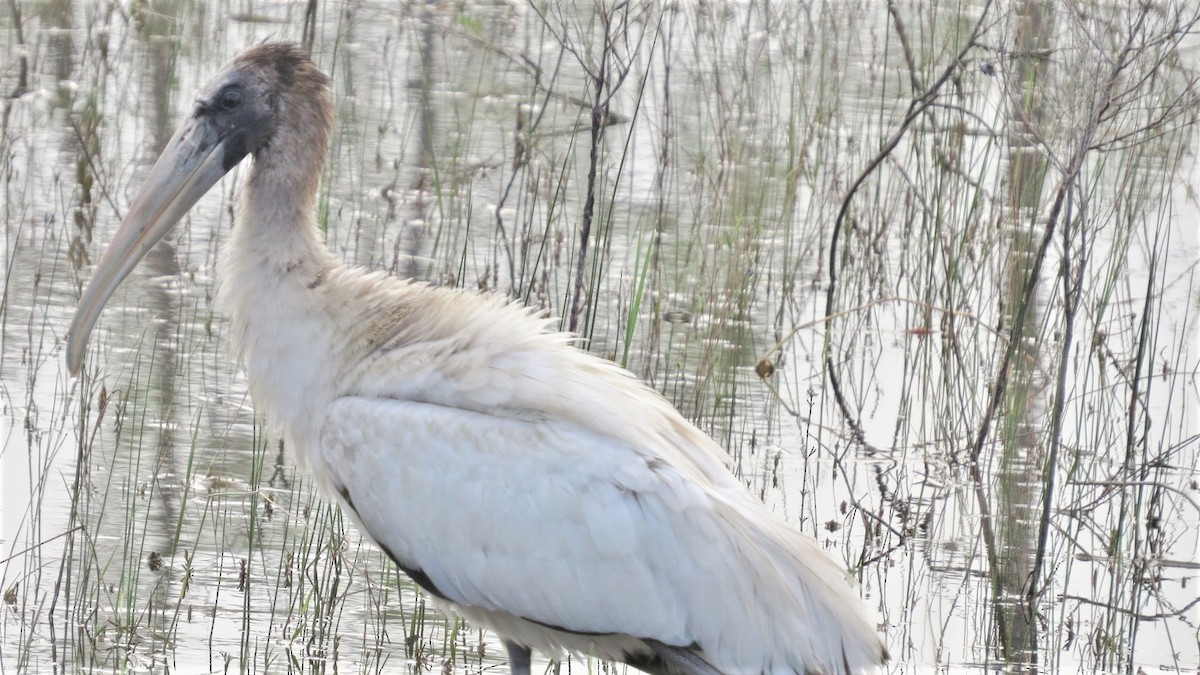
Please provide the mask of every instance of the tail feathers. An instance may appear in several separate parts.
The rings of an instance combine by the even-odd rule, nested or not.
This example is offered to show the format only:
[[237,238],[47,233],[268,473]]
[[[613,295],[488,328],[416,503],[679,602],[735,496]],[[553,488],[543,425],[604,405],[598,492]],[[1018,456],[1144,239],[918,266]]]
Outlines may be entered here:
[[[625,655],[625,663],[650,675],[728,675],[705,660],[697,645],[689,647],[675,647],[663,644],[656,640],[643,640],[653,651],[645,655]],[[852,674],[860,671],[852,666],[844,648],[842,651],[841,674]],[[828,675],[826,670],[811,670],[805,669],[803,675]],[[883,649],[882,661],[886,662],[888,658],[887,649]]]
[[649,654],[629,654],[625,660],[627,664],[651,675],[724,675],[721,671],[708,663],[694,647],[679,647],[667,645],[655,640],[643,640],[653,651]]
[[[757,627],[763,637],[765,662],[758,662],[748,654],[715,660],[724,667],[757,670],[768,672],[843,674],[855,675],[879,672],[888,659],[886,647],[856,590],[857,585],[844,568],[823,551],[816,542],[779,520],[760,516],[745,506],[734,507],[742,518],[735,521],[743,527],[740,549],[745,556],[744,569],[754,570],[753,583],[761,614]],[[706,649],[712,649],[709,643],[703,643]]]
[[[729,675],[711,664],[706,660],[696,646],[690,647],[675,647],[653,640],[643,640],[653,651],[649,654],[627,655],[625,662],[632,667],[651,675]],[[843,648],[842,674],[852,674],[858,671],[850,664],[849,658]],[[806,669],[802,675],[828,675],[826,670],[811,671]],[[882,657],[885,662],[888,657],[884,648]]]

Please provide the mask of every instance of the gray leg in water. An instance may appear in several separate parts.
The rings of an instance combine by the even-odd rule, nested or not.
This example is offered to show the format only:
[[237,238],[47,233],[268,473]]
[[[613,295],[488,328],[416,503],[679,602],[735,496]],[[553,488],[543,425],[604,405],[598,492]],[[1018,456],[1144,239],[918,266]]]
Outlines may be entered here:
[[522,646],[510,641],[503,641],[508,653],[510,669],[512,675],[531,675],[531,652],[530,648]]

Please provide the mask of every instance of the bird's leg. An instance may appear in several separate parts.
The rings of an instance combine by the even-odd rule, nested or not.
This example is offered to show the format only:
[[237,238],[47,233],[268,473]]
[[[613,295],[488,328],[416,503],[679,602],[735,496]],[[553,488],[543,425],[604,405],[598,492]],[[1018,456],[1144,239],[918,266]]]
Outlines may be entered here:
[[531,675],[531,652],[530,648],[519,645],[514,642],[505,640],[504,643],[508,653],[510,669],[512,675]]

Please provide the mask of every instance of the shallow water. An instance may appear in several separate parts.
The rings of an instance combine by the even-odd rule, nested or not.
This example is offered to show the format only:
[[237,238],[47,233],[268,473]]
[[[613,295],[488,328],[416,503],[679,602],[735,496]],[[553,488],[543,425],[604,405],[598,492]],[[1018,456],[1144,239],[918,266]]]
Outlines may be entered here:
[[[1104,74],[1136,16],[1074,15],[1055,5],[1045,99],[1027,131],[1011,112],[1019,61],[974,49],[861,190],[839,229],[840,201],[906,115],[915,83],[929,88],[954,58],[985,5],[867,7],[631,4],[627,39],[614,44],[630,73],[611,97],[613,119],[600,146],[598,205],[586,259],[587,294],[578,328],[591,350],[629,366],[731,451],[731,464],[754,493],[818,540],[859,577],[900,672],[973,672],[1031,667],[1051,672],[1187,670],[1199,662],[1200,456],[1197,439],[1196,264],[1200,258],[1196,110],[1200,42],[1192,34],[1162,58],[1133,58],[1116,91],[1047,251],[1032,305],[1020,300],[1061,180]],[[314,493],[254,414],[242,374],[230,363],[225,320],[213,308],[216,257],[231,222],[239,176],[227,177],[112,298],[93,338],[84,378],[68,377],[61,348],[78,293],[146,172],[200,85],[238,50],[264,39],[303,39],[306,5],[20,3],[2,19],[3,158],[4,287],[0,360],[0,610],[0,670],[341,671],[506,670],[497,639],[442,615]],[[321,204],[327,243],[344,260],[441,283],[508,293],[559,316],[570,313],[589,168],[590,106],[599,22],[591,4],[553,9],[514,3],[402,4],[317,3],[314,58],[333,77],[339,124]],[[1025,209],[1009,202],[1021,145],[1052,156],[1051,169]],[[1017,45],[1021,2],[988,27],[982,44]],[[1003,397],[991,398],[1016,320],[1025,319]],[[1039,579],[1033,626],[1023,625],[1030,579]],[[1169,11],[1145,19],[1146,31],[1168,35]],[[829,251],[836,235],[840,253],[831,282]],[[834,401],[829,363],[847,402]]]

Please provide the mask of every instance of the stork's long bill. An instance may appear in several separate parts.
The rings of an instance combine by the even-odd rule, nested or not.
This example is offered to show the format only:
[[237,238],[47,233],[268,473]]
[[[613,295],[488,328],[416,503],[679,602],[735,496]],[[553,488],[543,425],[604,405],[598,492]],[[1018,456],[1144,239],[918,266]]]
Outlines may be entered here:
[[[134,199],[83,293],[70,327],[67,340],[67,365],[72,376],[80,371],[90,335],[105,305],[122,282],[153,247],[164,237],[211,187],[262,142],[267,128],[252,108],[241,87],[231,84],[214,93],[216,98],[199,100],[162,152]],[[223,108],[224,116],[214,115],[216,105]]]

